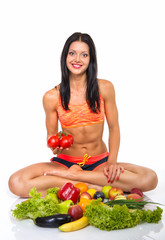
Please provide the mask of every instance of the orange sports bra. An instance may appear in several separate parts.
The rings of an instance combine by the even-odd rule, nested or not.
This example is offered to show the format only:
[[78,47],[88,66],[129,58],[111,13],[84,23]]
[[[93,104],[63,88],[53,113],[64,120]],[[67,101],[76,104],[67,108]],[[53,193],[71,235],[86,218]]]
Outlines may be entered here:
[[104,122],[105,116],[104,105],[104,101],[101,95],[100,96],[100,112],[98,113],[93,113],[90,109],[86,101],[85,103],[79,105],[69,104],[68,106],[70,110],[64,110],[61,103],[61,99],[59,96],[59,103],[58,101],[57,111],[60,123],[61,123],[62,128],[71,128],[76,127],[89,125],[96,124],[102,122]]

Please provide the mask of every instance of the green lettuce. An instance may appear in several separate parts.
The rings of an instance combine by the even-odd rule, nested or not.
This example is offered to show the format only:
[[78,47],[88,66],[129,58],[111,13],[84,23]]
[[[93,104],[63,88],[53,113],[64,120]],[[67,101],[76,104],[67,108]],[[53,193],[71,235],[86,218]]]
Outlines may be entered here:
[[58,213],[58,208],[57,206],[59,202],[57,195],[59,188],[52,188],[48,189],[46,196],[43,198],[41,198],[41,193],[39,193],[37,192],[35,187],[30,190],[29,195],[31,198],[19,204],[17,204],[15,209],[13,210],[11,210],[14,217],[15,217],[18,219],[27,219],[29,218],[34,220],[35,218],[40,217],[49,216]]
[[85,211],[84,215],[87,216],[90,224],[102,230],[107,230],[107,231],[133,227],[140,223],[140,222],[157,223],[161,220],[163,210],[159,207],[158,207],[154,210],[153,211],[149,210],[129,209],[126,205],[119,206],[121,205],[115,205],[112,207],[107,206],[106,204],[102,204],[100,199],[98,199],[94,201],[91,201],[90,205],[85,208],[86,212]]

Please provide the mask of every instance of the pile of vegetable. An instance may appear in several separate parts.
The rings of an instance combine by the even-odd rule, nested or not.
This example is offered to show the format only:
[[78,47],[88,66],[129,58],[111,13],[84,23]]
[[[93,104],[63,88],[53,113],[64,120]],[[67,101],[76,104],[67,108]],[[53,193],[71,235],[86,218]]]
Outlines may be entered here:
[[[14,217],[21,220],[26,219],[32,219],[37,226],[42,227],[57,228],[61,231],[67,232],[81,229],[85,227],[89,224],[102,230],[107,230],[107,231],[133,227],[142,222],[153,223],[158,223],[161,219],[163,210],[158,206],[156,206],[155,210],[147,210],[143,207],[147,204],[154,204],[158,205],[158,203],[143,201],[143,198],[135,195],[131,195],[136,199],[127,198],[123,195],[111,196],[117,193],[120,189],[111,188],[111,192],[104,186],[102,191],[97,191],[94,189],[89,189],[85,183],[78,183],[74,185],[71,183],[66,183],[60,188],[57,187],[48,189],[46,196],[42,198],[40,193],[37,192],[35,187],[30,190],[29,194],[30,198],[15,206],[17,207],[11,211]],[[114,200],[108,199],[110,195]],[[107,197],[108,201],[104,201]]]
[[86,207],[86,212],[83,214],[88,217],[89,224],[98,228],[102,230],[109,230],[107,231],[126,228],[130,228],[135,226],[141,222],[156,223],[158,223],[161,218],[162,212],[163,210],[159,207],[157,207],[157,209],[153,211],[149,210],[129,209],[125,204],[121,205],[121,206],[117,204],[112,207],[109,207],[109,206],[105,204],[101,204],[101,202],[99,198],[98,200],[94,201],[92,201],[90,205]]
[[30,190],[29,195],[31,198],[27,199],[29,200],[24,201],[20,204],[17,204],[15,209],[13,210],[12,211],[13,216],[18,219],[30,219],[34,220],[38,217],[43,217],[53,215],[58,213],[67,214],[69,207],[74,204],[71,200],[60,202],[57,196],[57,191],[58,193],[59,188],[51,188],[47,190],[47,195],[43,198],[41,198],[41,193],[37,192],[35,187]]

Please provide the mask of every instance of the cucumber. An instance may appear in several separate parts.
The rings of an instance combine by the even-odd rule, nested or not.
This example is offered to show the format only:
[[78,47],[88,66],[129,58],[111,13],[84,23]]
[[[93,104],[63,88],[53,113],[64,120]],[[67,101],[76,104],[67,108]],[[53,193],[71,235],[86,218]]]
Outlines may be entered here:
[[40,227],[51,228],[57,228],[63,224],[66,223],[70,222],[72,219],[70,215],[68,214],[57,214],[53,215],[44,217],[37,217],[34,221],[35,224]]

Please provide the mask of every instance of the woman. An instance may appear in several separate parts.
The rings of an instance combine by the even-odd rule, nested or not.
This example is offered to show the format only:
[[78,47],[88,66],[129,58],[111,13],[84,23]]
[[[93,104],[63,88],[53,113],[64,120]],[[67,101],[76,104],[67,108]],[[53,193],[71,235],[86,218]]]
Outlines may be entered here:
[[[58,133],[58,120],[60,121],[63,131],[72,135],[74,139],[74,143],[69,149],[57,148],[52,149],[53,153],[58,156],[53,158],[51,162],[40,163],[32,165],[18,171],[11,176],[9,180],[9,189],[15,194],[22,197],[28,197],[29,190],[34,186],[44,195],[47,189],[56,186],[61,186],[68,181],[74,184],[77,182],[85,182],[89,188],[94,188],[101,191],[102,186],[110,184],[112,186],[119,187],[124,191],[128,192],[134,187],[139,188],[143,191],[147,191],[155,188],[157,184],[157,175],[153,170],[143,167],[127,163],[117,163],[117,158],[120,140],[120,133],[118,119],[118,113],[115,98],[115,91],[112,83],[106,80],[97,79],[97,64],[95,46],[92,39],[88,34],[74,33],[67,40],[64,46],[61,57],[61,61],[62,81],[59,85],[44,94],[43,101],[46,117],[47,138]],[[109,135],[108,150],[102,139],[105,115],[109,129]]]

